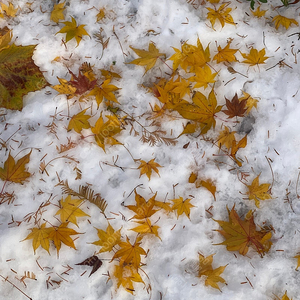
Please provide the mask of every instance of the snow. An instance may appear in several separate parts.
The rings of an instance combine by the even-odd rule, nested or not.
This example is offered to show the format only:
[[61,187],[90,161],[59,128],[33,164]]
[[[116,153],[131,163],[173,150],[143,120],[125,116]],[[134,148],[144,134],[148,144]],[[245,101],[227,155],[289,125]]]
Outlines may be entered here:
[[[6,184],[5,191],[17,194],[14,204],[0,206],[0,228],[1,232],[0,255],[0,299],[27,299],[24,295],[2,278],[7,278],[33,299],[63,300],[68,299],[102,300],[115,299],[151,299],[156,300],[199,299],[213,300],[236,299],[272,299],[277,295],[281,298],[287,289],[289,298],[298,299],[300,274],[295,269],[298,262],[294,257],[300,249],[299,226],[300,205],[297,193],[300,137],[298,133],[300,108],[298,51],[300,43],[296,34],[298,28],[293,25],[287,30],[281,26],[277,31],[271,21],[277,13],[272,7],[280,5],[280,1],[270,1],[260,7],[267,10],[266,18],[254,19],[249,8],[249,2],[232,2],[229,6],[236,26],[226,24],[224,28],[217,24],[214,31],[206,17],[205,5],[195,9],[184,0],[155,0],[151,1],[105,0],[66,1],[66,21],[73,16],[79,24],[85,24],[90,37],[85,36],[79,46],[72,40],[65,45],[61,42],[65,35],[57,33],[63,26],[49,21],[54,1],[33,1],[30,11],[26,1],[16,0],[12,4],[22,10],[16,17],[8,20],[0,19],[0,28],[7,26],[13,30],[13,38],[17,45],[37,44],[33,59],[51,85],[58,84],[57,77],[70,79],[66,65],[75,73],[83,62],[89,62],[95,69],[111,67],[123,77],[115,84],[121,88],[118,99],[123,110],[135,117],[149,112],[158,100],[141,85],[149,86],[171,69],[160,62],[144,76],[144,67],[126,64],[138,56],[128,47],[147,49],[150,41],[169,57],[174,53],[172,47],[180,48],[183,40],[196,46],[198,36],[204,47],[209,45],[212,58],[217,51],[216,41],[223,48],[231,38],[233,47],[247,54],[252,46],[258,50],[265,48],[268,59],[264,65],[252,67],[236,62],[230,66],[247,77],[229,73],[225,65],[211,63],[219,73],[215,89],[218,100],[221,104],[243,90],[259,100],[258,107],[251,112],[247,147],[239,151],[239,156],[245,160],[241,170],[250,173],[248,184],[260,173],[260,183],[271,183],[273,170],[274,180],[271,200],[261,201],[261,208],[256,208],[254,202],[245,200],[245,187],[231,169],[232,161],[216,156],[218,149],[197,137],[182,135],[175,146],[158,145],[152,147],[139,141],[140,137],[129,134],[129,127],[116,137],[124,144],[134,158],[149,161],[153,159],[163,167],[159,169],[160,176],[153,174],[150,181],[146,176],[139,177],[138,166],[122,145],[108,146],[106,153],[95,143],[93,137],[83,139],[73,131],[67,133],[69,104],[70,115],[77,114],[79,107],[49,87],[25,96],[23,111],[1,110],[0,139],[7,142],[8,148],[2,147],[0,161],[2,168],[10,150],[13,156],[21,157],[32,149],[28,170],[32,175],[25,184]],[[69,226],[81,233],[75,241],[76,250],[63,245],[57,257],[54,245],[50,247],[50,255],[40,247],[33,253],[32,240],[23,241],[34,226],[34,221],[16,223],[51,198],[51,203],[41,217],[56,225],[60,222],[54,218],[58,203],[63,196],[58,179],[67,181],[75,189],[87,183],[108,202],[107,212],[111,224],[116,230],[122,227],[122,237],[128,236],[133,243],[137,234],[129,230],[135,226],[131,218],[133,213],[123,205],[134,204],[134,189],[147,200],[157,192],[157,199],[163,201],[180,197],[193,199],[190,220],[184,215],[177,217],[174,213],[166,214],[160,211],[155,215],[161,239],[150,237],[143,238],[142,247],[150,252],[142,261],[146,264],[142,276],[146,284],[135,283],[135,296],[121,288],[116,291],[112,280],[108,281],[107,272],[113,273],[112,253],[99,253],[104,265],[89,278],[90,267],[74,265],[97,253],[100,247],[90,244],[98,239],[96,228],[106,229],[107,221],[96,206],[86,202],[82,207],[91,217],[78,219],[78,226]],[[215,230],[219,228],[207,210],[218,220],[228,220],[227,207],[231,209],[233,204],[241,217],[252,208],[257,225],[272,225],[274,229],[271,250],[262,258],[252,250],[245,256],[226,250],[225,246],[216,246],[224,240]],[[214,254],[213,267],[228,265],[222,275],[228,285],[220,284],[222,292],[204,285],[204,280],[197,277],[198,252],[206,256]],[[211,178],[217,186],[216,202],[208,191],[187,182],[192,171],[204,178]],[[174,137],[180,134],[187,121],[165,117],[161,127]],[[101,28],[110,41],[101,59],[103,49],[92,36]],[[300,21],[297,5],[277,10],[287,17]],[[111,17],[100,23],[96,23],[96,15],[100,7],[105,7]],[[59,155],[56,148],[67,143],[70,138],[78,146]],[[38,280],[25,279],[26,287],[18,280],[28,271],[33,272]],[[47,168],[48,174],[38,171],[41,161],[48,162],[55,159]],[[91,123],[95,124],[100,114],[93,102]],[[47,128],[56,113],[56,136]],[[76,180],[75,166],[82,171],[82,179]],[[90,108],[90,103],[81,102],[81,109]],[[45,284],[49,278],[60,283]],[[83,130],[83,136],[92,134],[89,130]],[[211,136],[217,138],[218,132],[210,131]],[[64,154],[78,161],[61,158]],[[221,127],[223,121],[217,120],[217,128]],[[52,61],[57,57],[63,58],[61,62]],[[144,124],[148,122],[145,117],[139,120]],[[286,65],[277,65],[283,58]],[[209,94],[210,88],[200,91]],[[217,165],[215,159],[225,162]],[[123,169],[112,166],[114,162]],[[172,68],[172,61],[165,62]],[[241,61],[241,53],[235,56]],[[289,203],[285,200],[289,191]]]

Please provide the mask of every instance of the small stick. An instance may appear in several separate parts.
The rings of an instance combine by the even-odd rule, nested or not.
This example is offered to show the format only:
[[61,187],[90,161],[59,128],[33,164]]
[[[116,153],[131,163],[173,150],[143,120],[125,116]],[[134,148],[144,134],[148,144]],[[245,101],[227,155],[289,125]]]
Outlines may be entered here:
[[1,275],[0,274],[0,278],[1,276],[5,281],[9,283],[18,290],[25,296],[29,299],[32,300],[34,300],[26,294],[19,288],[14,284],[6,278]]

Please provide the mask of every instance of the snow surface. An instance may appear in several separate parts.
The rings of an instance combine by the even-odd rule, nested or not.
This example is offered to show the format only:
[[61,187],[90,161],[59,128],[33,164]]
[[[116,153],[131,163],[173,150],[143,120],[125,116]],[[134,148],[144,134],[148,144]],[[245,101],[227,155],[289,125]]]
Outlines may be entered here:
[[[8,26],[12,29],[16,45],[38,44],[33,58],[51,85],[58,84],[57,77],[71,79],[63,63],[52,61],[59,56],[68,59],[69,66],[75,73],[85,60],[96,68],[108,68],[114,63],[114,70],[123,76],[117,83],[122,109],[135,116],[151,111],[151,106],[159,101],[140,84],[150,84],[169,69],[160,62],[144,76],[144,67],[124,64],[137,57],[128,46],[146,50],[150,41],[169,57],[174,53],[172,47],[180,48],[182,40],[195,45],[198,36],[204,46],[210,44],[211,57],[217,52],[216,42],[223,47],[232,38],[231,47],[248,54],[251,45],[259,50],[265,47],[268,59],[264,65],[252,67],[237,62],[232,64],[233,69],[249,77],[229,73],[224,65],[212,64],[219,72],[215,91],[220,102],[225,103],[224,96],[230,99],[243,90],[259,100],[257,110],[252,109],[247,147],[238,152],[245,162],[241,170],[250,173],[249,184],[260,173],[260,182],[272,183],[272,174],[266,157],[270,158],[274,177],[271,200],[262,201],[260,210],[256,208],[253,201],[244,200],[245,188],[229,165],[218,165],[214,161],[219,150],[199,138],[181,135],[176,146],[161,145],[152,147],[141,142],[139,136],[130,135],[127,129],[117,137],[130,151],[133,157],[148,161],[154,158],[161,165],[160,176],[154,174],[149,182],[146,176],[139,177],[137,165],[123,146],[109,146],[105,154],[94,142],[92,137],[81,140],[77,133],[65,131],[68,124],[66,98],[49,87],[24,97],[23,111],[1,111],[0,138],[7,143],[12,155],[20,157],[32,150],[28,169],[32,176],[24,185],[12,184],[6,186],[6,191],[16,193],[16,200],[12,205],[0,205],[0,274],[12,282],[33,299],[63,300],[68,299],[102,300],[115,299],[151,299],[155,300],[204,299],[209,300],[232,299],[258,300],[280,298],[287,289],[289,298],[300,299],[299,288],[300,273],[295,270],[297,262],[294,257],[300,249],[300,206],[296,188],[299,169],[299,118],[300,114],[299,93],[300,66],[297,62],[300,43],[296,34],[299,30],[294,24],[286,31],[282,26],[277,31],[270,20],[279,12],[300,22],[298,5],[272,11],[281,1],[272,1],[262,5],[262,9],[267,9],[266,18],[256,19],[251,14],[248,2],[232,2],[230,6],[236,26],[226,24],[224,28],[218,25],[214,31],[206,17],[205,6],[195,9],[185,1],[175,0],[146,1],[106,0],[67,1],[66,20],[73,16],[79,24],[84,24],[91,38],[85,36],[79,46],[72,40],[65,47],[62,40],[66,35],[56,33],[64,25],[51,22],[49,17],[54,3],[49,0],[33,1],[30,11],[25,1],[11,1],[23,11],[11,20],[0,20],[0,27]],[[124,205],[134,204],[134,187],[141,185],[136,191],[148,199],[157,191],[157,199],[162,201],[176,197],[193,198],[190,220],[184,215],[177,218],[175,214],[156,213],[161,241],[155,237],[145,238],[141,246],[150,253],[143,260],[148,278],[142,274],[146,284],[135,283],[135,297],[121,288],[116,292],[112,281],[105,274],[113,269],[110,253],[100,254],[104,265],[89,278],[90,267],[75,265],[100,250],[92,242],[98,239],[95,227],[106,230],[107,222],[96,206],[85,204],[84,209],[92,217],[79,219],[79,228],[71,224],[72,228],[82,233],[75,241],[77,251],[62,244],[58,259],[53,244],[49,254],[40,247],[34,256],[31,240],[23,241],[34,225],[33,220],[16,225],[29,213],[34,211],[51,196],[52,204],[43,215],[43,219],[58,223],[53,216],[62,197],[61,187],[57,186],[58,176],[62,180],[68,179],[70,186],[74,188],[88,183],[108,201],[107,213],[114,229],[122,228],[122,236],[134,241],[136,234],[129,230],[136,224],[131,221],[132,213]],[[245,257],[216,245],[224,240],[216,230],[219,226],[206,211],[209,207],[214,219],[228,220],[226,207],[234,206],[241,216],[253,208],[256,223],[262,226],[271,224],[274,229],[271,250],[262,258],[252,250]],[[228,264],[222,276],[228,285],[220,284],[222,292],[204,285],[204,279],[197,278],[198,251],[206,256],[214,254],[214,267]],[[47,168],[49,175],[39,173],[39,165],[42,160],[48,161],[59,156],[56,147],[67,143],[68,138],[78,143],[77,147],[68,151],[67,155],[78,160],[78,164],[64,158],[55,160]],[[213,179],[217,187],[216,202],[208,191],[187,182],[191,171],[199,172],[200,177]],[[0,284],[0,299],[27,299],[20,292],[2,278]],[[162,124],[169,136],[178,137],[187,121],[166,119]],[[102,47],[92,36],[101,28],[110,40],[102,58]],[[107,11],[112,10],[113,18],[96,23],[97,9],[104,6]],[[55,111],[58,111],[57,137],[45,127],[50,124]],[[19,280],[26,271],[34,272],[37,280],[26,280],[26,288]],[[2,167],[9,153],[2,148],[0,162]],[[76,180],[75,165],[82,171],[82,180]],[[63,282],[47,286],[45,281],[49,278]],[[70,116],[78,112],[78,105],[70,105]],[[118,157],[117,164],[125,169],[110,166]],[[285,65],[275,65],[284,58]],[[90,119],[96,122],[99,114]],[[218,133],[211,131],[211,136],[216,137]],[[285,201],[288,191],[290,203]],[[158,35],[151,34],[148,30],[154,30]],[[237,52],[237,58],[242,61],[242,56]],[[227,164],[233,164],[230,160],[223,159]],[[82,109],[91,105],[82,103]],[[220,128],[222,121],[218,120],[217,127]],[[73,267],[66,274],[67,266]],[[119,40],[126,55],[122,53]],[[151,290],[145,288],[151,283]],[[182,147],[189,142],[187,149]]]

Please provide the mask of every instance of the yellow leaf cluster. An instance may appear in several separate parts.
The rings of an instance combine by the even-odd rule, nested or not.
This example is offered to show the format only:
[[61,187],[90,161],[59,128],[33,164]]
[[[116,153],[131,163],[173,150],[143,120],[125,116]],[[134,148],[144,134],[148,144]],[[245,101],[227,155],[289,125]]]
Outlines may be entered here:
[[227,3],[223,3],[217,10],[216,8],[214,9],[207,7],[206,8],[209,12],[207,13],[207,17],[210,21],[213,28],[215,28],[214,27],[216,20],[220,20],[219,21],[222,27],[224,27],[226,22],[227,23],[233,25],[235,25],[235,23],[230,13],[232,9],[227,7],[228,5]]

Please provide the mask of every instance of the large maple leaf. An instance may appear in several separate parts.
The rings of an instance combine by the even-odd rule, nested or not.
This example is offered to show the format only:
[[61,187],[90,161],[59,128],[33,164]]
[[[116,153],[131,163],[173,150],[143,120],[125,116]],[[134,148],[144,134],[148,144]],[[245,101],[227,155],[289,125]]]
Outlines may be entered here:
[[48,84],[39,68],[35,64],[32,58],[35,47],[35,45],[19,46],[13,44],[7,47],[0,48],[0,106],[8,109],[21,110],[23,107],[23,96],[27,94],[41,89],[48,85]]
[[4,181],[9,181],[17,183],[23,183],[31,174],[25,170],[25,166],[29,161],[31,152],[21,158],[16,162],[10,153],[7,159],[4,164],[4,168],[0,168],[0,179]]
[[244,220],[241,220],[239,216],[233,207],[230,212],[228,208],[229,221],[214,220],[222,227],[222,230],[216,230],[224,236],[225,240],[221,243],[216,245],[226,245],[227,251],[239,251],[239,254],[246,255],[248,251],[250,246],[262,256],[265,252],[268,252],[272,244],[270,240],[273,234],[268,230],[263,229],[259,231],[256,230],[256,226],[253,215],[251,211],[249,212]]
[[251,48],[250,52],[249,54],[241,53],[243,57],[245,60],[241,62],[249,64],[252,66],[260,64],[264,64],[265,62],[269,57],[266,57],[265,54],[265,48],[264,48],[259,51],[257,49]]
[[217,101],[213,89],[209,94],[207,99],[201,92],[196,92],[192,99],[193,104],[187,103],[182,103],[176,106],[176,110],[178,111],[181,116],[187,119],[196,121],[201,123],[201,134],[205,133],[212,127],[214,128],[216,123],[215,118],[215,114],[220,111],[222,107],[217,105]]
[[69,131],[73,129],[78,133],[81,133],[82,129],[86,129],[91,128],[88,119],[92,117],[89,115],[85,115],[85,112],[88,110],[86,109],[85,109],[73,116],[72,117],[69,122],[67,130]]
[[237,49],[230,49],[230,41],[222,50],[221,46],[218,46],[218,53],[214,56],[213,60],[215,60],[218,62],[216,63],[227,62],[232,62],[237,61],[236,57],[233,55],[239,50]]

